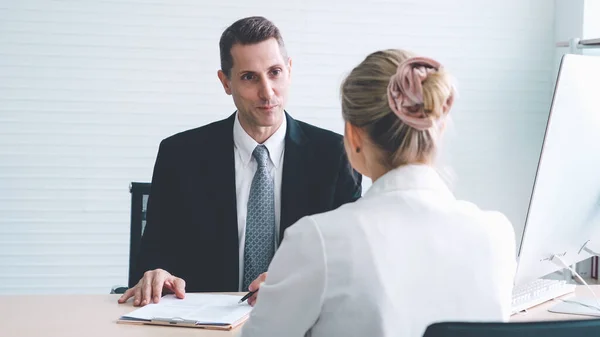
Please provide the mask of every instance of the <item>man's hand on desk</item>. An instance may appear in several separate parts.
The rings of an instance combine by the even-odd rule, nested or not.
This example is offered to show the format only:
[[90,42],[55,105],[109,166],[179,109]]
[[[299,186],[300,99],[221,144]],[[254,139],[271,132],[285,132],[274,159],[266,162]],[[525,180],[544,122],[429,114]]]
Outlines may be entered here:
[[185,298],[185,281],[182,279],[174,276],[162,269],[156,269],[154,270],[145,272],[143,278],[134,287],[127,290],[118,300],[119,303],[125,303],[129,298],[134,297],[134,306],[144,306],[150,303],[158,303],[162,295],[163,291],[174,293],[179,298]]
[[[267,273],[265,272],[258,276],[258,278],[252,282],[249,286],[249,291],[254,291],[259,289],[262,284],[266,279],[267,275]],[[251,296],[247,301],[249,305],[254,306],[256,302],[258,294],[258,292],[257,292]]]

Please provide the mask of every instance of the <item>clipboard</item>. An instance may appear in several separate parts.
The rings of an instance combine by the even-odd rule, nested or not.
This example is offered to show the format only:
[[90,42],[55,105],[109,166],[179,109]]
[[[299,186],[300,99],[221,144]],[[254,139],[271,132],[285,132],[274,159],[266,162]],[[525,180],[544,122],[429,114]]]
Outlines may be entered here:
[[179,299],[172,295],[166,295],[157,303],[152,303],[140,308],[120,317],[116,322],[121,324],[150,325],[170,326],[216,330],[231,330],[241,325],[247,320],[252,309],[247,303],[239,304],[240,296],[231,295],[194,293],[187,293],[184,299]]
[[248,315],[238,321],[231,324],[225,323],[219,323],[201,322],[193,320],[188,320],[176,317],[172,318],[153,318],[149,320],[142,320],[130,319],[122,317],[117,320],[117,323],[123,324],[146,325],[175,326],[179,327],[196,328],[214,330],[229,331],[243,324],[248,319]]

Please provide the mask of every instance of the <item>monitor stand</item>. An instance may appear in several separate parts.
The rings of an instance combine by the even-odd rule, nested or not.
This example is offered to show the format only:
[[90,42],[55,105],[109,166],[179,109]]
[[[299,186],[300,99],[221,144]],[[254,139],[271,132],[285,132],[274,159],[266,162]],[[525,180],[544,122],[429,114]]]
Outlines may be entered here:
[[547,310],[550,312],[563,314],[580,315],[589,316],[600,317],[600,306],[599,302],[596,298],[589,296],[575,296],[562,299],[555,299],[558,303],[549,309]]

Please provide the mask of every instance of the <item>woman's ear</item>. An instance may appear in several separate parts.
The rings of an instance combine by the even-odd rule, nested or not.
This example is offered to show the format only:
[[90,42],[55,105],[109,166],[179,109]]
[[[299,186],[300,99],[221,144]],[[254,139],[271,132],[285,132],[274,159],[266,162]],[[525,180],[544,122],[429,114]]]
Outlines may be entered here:
[[348,150],[354,153],[358,153],[361,151],[363,142],[362,131],[357,127],[346,121],[345,125],[346,139],[347,137],[348,145],[349,149]]
[[365,176],[370,177],[370,175],[365,164],[365,157],[367,153],[363,150],[365,145],[366,147],[364,131],[359,127],[355,126],[348,122],[346,122],[345,125],[344,145],[345,147],[346,153],[352,167],[361,174]]

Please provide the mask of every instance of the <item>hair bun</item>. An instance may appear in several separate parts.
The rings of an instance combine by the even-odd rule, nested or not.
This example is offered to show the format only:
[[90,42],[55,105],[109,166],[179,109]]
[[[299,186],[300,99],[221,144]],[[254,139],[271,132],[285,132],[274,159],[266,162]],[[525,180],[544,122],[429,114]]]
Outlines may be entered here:
[[[428,116],[432,111],[425,111],[423,88],[423,82],[432,74],[438,73],[442,67],[440,63],[430,58],[422,57],[414,57],[406,60],[399,65],[396,73],[390,79],[387,92],[389,106],[394,113],[406,124],[418,130],[426,130],[430,128],[434,125],[434,120]],[[449,108],[445,102],[445,107],[443,112],[447,112]],[[447,104],[452,104],[452,99],[449,97]],[[443,115],[440,112],[438,116]]]

